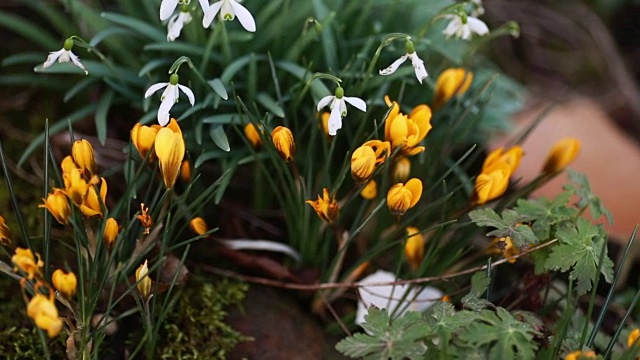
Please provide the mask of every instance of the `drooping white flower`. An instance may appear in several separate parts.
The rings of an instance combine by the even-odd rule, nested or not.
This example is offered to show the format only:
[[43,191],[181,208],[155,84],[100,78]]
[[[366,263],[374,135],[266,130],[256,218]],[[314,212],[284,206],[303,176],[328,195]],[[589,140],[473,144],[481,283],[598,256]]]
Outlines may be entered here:
[[474,32],[475,33],[481,36],[487,34],[489,30],[486,24],[481,20],[472,16],[466,16],[466,24],[460,15],[454,14],[449,14],[444,16],[446,18],[451,20],[443,32],[443,33],[448,39],[452,36],[465,40],[469,40]]
[[[388,313],[398,317],[407,311],[423,311],[432,305],[443,296],[442,292],[438,289],[431,287],[425,287],[421,291],[417,292],[415,288],[409,288],[408,285],[385,285],[383,286],[365,286],[358,288],[359,299],[357,307],[355,322],[358,325],[362,324],[370,306],[387,309]],[[397,280],[394,274],[386,271],[379,270],[374,273],[361,280],[358,284],[390,283]]]
[[327,96],[322,98],[317,105],[317,110],[319,111],[325,106],[329,105],[331,111],[328,123],[328,133],[332,136],[336,135],[338,129],[342,128],[342,118],[346,116],[347,112],[346,103],[348,103],[360,110],[366,113],[366,104],[362,99],[355,97],[348,97],[344,96],[344,90],[342,87],[338,87],[335,92],[335,96]]
[[203,25],[205,28],[209,27],[216,15],[220,12],[220,17],[222,20],[231,21],[236,17],[237,17],[242,26],[249,32],[256,32],[256,27],[255,20],[250,12],[236,0],[220,0],[208,6],[208,0],[199,0],[204,10]]
[[147,98],[160,89],[165,88],[161,97],[161,103],[158,111],[157,118],[160,125],[164,126],[169,123],[170,117],[169,112],[172,107],[179,100],[179,89],[187,96],[190,103],[193,106],[195,102],[195,97],[191,89],[183,85],[178,84],[179,77],[175,73],[170,76],[170,81],[167,83],[158,83],[151,85],[145,93],[145,98]]
[[65,41],[62,49],[58,51],[54,52],[50,52],[48,56],[46,61],[42,64],[42,70],[47,68],[57,61],[61,63],[70,61],[85,72],[85,75],[88,75],[88,72],[77,56],[71,51],[73,47],[74,43],[72,39],[68,37]]
[[388,67],[384,69],[379,71],[379,75],[389,75],[395,72],[401,64],[405,62],[407,59],[411,59],[412,65],[414,68],[415,74],[420,84],[428,75],[423,61],[418,57],[413,44],[411,40],[407,40],[406,45],[406,49],[407,53],[395,61]]
[[180,36],[181,31],[184,25],[189,23],[192,21],[192,17],[189,12],[187,8],[186,12],[185,9],[181,9],[180,13],[172,16],[168,23],[167,34],[167,41],[173,41]]

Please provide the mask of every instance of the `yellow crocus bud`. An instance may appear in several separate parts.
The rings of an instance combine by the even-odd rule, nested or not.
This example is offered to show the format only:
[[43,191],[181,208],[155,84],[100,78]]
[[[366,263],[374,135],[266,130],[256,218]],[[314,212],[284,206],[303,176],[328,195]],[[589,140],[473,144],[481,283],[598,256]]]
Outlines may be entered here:
[[[72,170],[77,169],[78,169],[78,167],[71,156],[67,156],[61,161],[61,166],[63,177],[71,173]],[[67,186],[66,183],[66,178],[65,181],[65,187]]]
[[262,138],[260,134],[253,123],[249,123],[245,125],[244,129],[244,133],[247,139],[251,144],[253,148],[257,150],[261,148],[263,144]]
[[450,68],[441,73],[436,81],[433,105],[434,109],[439,109],[455,95],[462,95],[468,90],[473,80],[473,73],[462,68]]
[[147,260],[136,270],[136,276],[137,288],[140,293],[143,297],[147,297],[149,294],[151,288],[152,282],[148,275],[148,271]]
[[547,156],[542,172],[549,174],[553,174],[561,171],[569,165],[576,158],[580,151],[581,143],[578,139],[572,138],[564,138],[555,144]]
[[67,224],[71,213],[71,209],[66,195],[62,189],[54,188],[52,193],[48,194],[46,199],[43,198],[44,204],[39,205],[40,208],[46,208],[56,220],[61,224]]
[[510,175],[508,166],[504,164],[504,167],[493,171],[489,173],[481,173],[476,179],[473,198],[472,202],[477,205],[482,205],[503,195],[509,184],[509,177]]
[[569,353],[565,356],[564,360],[582,360],[593,359],[597,359],[597,356],[595,352],[590,350],[588,351],[578,351],[580,350]]
[[155,142],[158,131],[162,127],[158,125],[147,126],[137,123],[131,131],[131,139],[134,146],[137,150],[142,158],[145,159],[146,158],[148,162],[153,162],[155,159],[155,153],[149,154]]
[[400,183],[396,184],[390,188],[387,194],[387,205],[392,214],[399,216],[403,215],[408,210],[416,205],[420,198],[422,193],[422,182],[416,178],[412,178],[404,184]]
[[76,275],[72,272],[66,273],[61,269],[57,269],[52,275],[52,278],[51,278],[53,285],[65,299],[70,299],[76,294],[77,280]]
[[326,137],[330,139],[331,137],[331,135],[329,135],[329,131],[328,124],[330,116],[330,112],[323,112],[322,114],[321,112],[320,118],[322,129]]
[[74,161],[82,172],[83,177],[86,179],[90,179],[93,175],[97,173],[97,166],[94,155],[94,150],[92,145],[85,139],[75,141],[72,147],[71,154]]
[[107,184],[105,178],[101,178],[101,184],[99,189],[100,193],[100,200],[98,197],[95,186],[90,185],[81,205],[80,209],[84,215],[91,217],[92,216],[103,216],[102,208],[102,204],[104,204],[106,200],[107,188]]
[[450,303],[451,301],[451,297],[448,295],[444,295],[440,300],[442,301],[440,302],[445,302]]
[[180,172],[180,176],[182,181],[186,183],[188,183],[191,178],[191,168],[189,160],[184,160],[181,165]]
[[627,340],[627,344],[630,349],[634,344],[636,344],[637,339],[640,337],[640,329],[636,328],[629,333]]
[[103,240],[109,249],[113,247],[117,239],[119,231],[119,226],[117,222],[114,218],[108,218],[106,221],[104,230],[103,235]]
[[165,127],[160,129],[157,134],[155,141],[155,150],[159,163],[160,170],[162,174],[165,185],[167,189],[173,188],[181,167],[185,152],[185,143],[180,129],[175,119],[171,119],[170,123]]
[[396,158],[392,171],[392,175],[394,182],[403,182],[407,180],[410,174],[411,168],[411,162],[408,157],[402,157]]
[[12,261],[15,266],[13,270],[17,272],[19,270],[27,274],[27,278],[31,280],[41,273],[41,270],[44,265],[44,263],[41,259],[40,255],[37,253],[34,254],[30,249],[26,249],[18,247],[15,251],[15,255],[12,256]]
[[516,145],[505,151],[503,148],[499,148],[491,152],[485,159],[482,169],[482,173],[489,173],[506,165],[508,166],[509,176],[515,172],[519,166],[524,153],[520,146]]
[[193,232],[198,235],[202,235],[206,233],[209,230],[207,225],[205,221],[202,217],[194,217],[190,222],[190,227]]
[[6,223],[4,217],[3,218],[0,214],[0,244],[3,245],[7,245],[11,244],[11,235],[10,230]]
[[53,300],[42,294],[36,294],[30,301],[27,307],[27,314],[35,323],[37,327],[47,332],[48,336],[52,338],[58,335],[62,329],[63,323],[61,319],[59,318],[57,309]]
[[374,180],[370,180],[366,185],[361,191],[360,194],[364,199],[369,200],[376,198],[377,194],[377,184]]
[[291,162],[295,155],[296,149],[294,140],[292,132],[287,128],[282,126],[278,126],[273,130],[271,135],[273,144],[283,159],[287,162]]
[[323,198],[318,195],[318,199],[314,201],[312,200],[307,200],[306,203],[310,204],[314,209],[319,217],[324,221],[330,224],[331,223],[336,220],[339,215],[339,206],[334,196],[330,196],[328,188],[323,188]]
[[371,177],[375,171],[376,163],[376,158],[374,150],[370,147],[366,146],[361,146],[354,151],[352,155],[351,162],[351,172],[352,176],[356,182],[361,183],[367,182]]
[[406,228],[407,238],[405,245],[405,255],[409,264],[414,272],[416,271],[420,266],[424,258],[425,252],[425,240],[424,236],[420,233],[420,229],[411,226]]

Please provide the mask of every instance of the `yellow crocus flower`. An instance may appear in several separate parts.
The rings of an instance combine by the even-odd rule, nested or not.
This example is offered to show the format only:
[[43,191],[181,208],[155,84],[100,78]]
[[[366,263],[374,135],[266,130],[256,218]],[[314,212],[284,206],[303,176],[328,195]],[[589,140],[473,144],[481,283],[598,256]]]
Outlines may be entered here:
[[359,183],[363,183],[368,181],[372,176],[376,166],[376,158],[374,150],[370,147],[366,146],[361,146],[354,151],[352,155],[351,162],[351,173],[353,178]]
[[105,226],[103,234],[103,240],[110,250],[116,242],[119,231],[119,226],[117,222],[114,218],[108,218],[105,223]]
[[476,179],[474,188],[473,203],[477,205],[482,205],[503,195],[508,187],[510,174],[508,165],[502,165],[504,166],[488,173],[481,173]]
[[107,188],[107,184],[105,178],[101,178],[101,184],[99,189],[100,195],[100,200],[98,197],[95,186],[89,185],[82,203],[80,206],[80,209],[84,215],[89,216],[102,216],[103,213],[101,204],[104,204],[106,200]]
[[262,138],[260,134],[253,123],[249,123],[245,125],[244,129],[244,133],[247,139],[251,144],[253,148],[257,150],[261,148],[263,144]]
[[207,224],[203,218],[201,217],[194,217],[190,222],[190,227],[193,232],[198,235],[202,235],[206,233],[209,230]]
[[595,352],[590,350],[588,351],[581,351],[577,350],[579,351],[574,351],[570,353],[565,356],[564,360],[582,360],[593,359],[597,359],[597,356]]
[[54,188],[52,193],[48,194],[46,199],[43,198],[44,204],[39,205],[40,208],[46,208],[52,215],[60,224],[67,224],[70,216],[71,210],[67,197],[64,190],[56,188]]
[[627,344],[630,349],[634,344],[636,344],[637,339],[640,337],[640,329],[636,328],[629,333],[627,340]]
[[414,272],[420,267],[420,266],[424,258],[425,252],[425,238],[420,232],[419,228],[410,226],[405,229],[407,235],[407,239],[405,245],[405,255],[409,264]]
[[185,143],[180,129],[175,119],[172,118],[167,127],[161,128],[158,132],[155,141],[155,152],[157,156],[161,173],[163,177],[164,183],[167,189],[173,188],[181,167],[185,152]]
[[71,299],[76,293],[77,281],[76,275],[72,272],[67,273],[60,269],[57,269],[52,275],[52,284],[59,292],[63,297],[67,299]]
[[578,139],[572,138],[564,138],[557,142],[550,151],[543,167],[543,173],[553,174],[561,171],[569,165],[576,158],[580,151],[581,143]]
[[376,198],[377,194],[377,184],[375,180],[370,180],[366,185],[361,191],[360,194],[364,199],[369,200]]
[[291,162],[295,156],[296,148],[293,135],[291,131],[287,128],[282,126],[278,126],[273,130],[271,135],[274,146],[281,156],[286,162]]
[[44,263],[41,259],[40,255],[37,253],[34,254],[30,249],[26,249],[18,247],[15,251],[15,255],[12,256],[12,262],[15,266],[14,271],[20,270],[27,274],[27,279],[33,279],[40,274],[41,270],[44,265]]
[[63,323],[61,319],[59,318],[57,309],[52,298],[49,298],[42,294],[36,294],[30,301],[27,307],[27,314],[35,323],[38,328],[45,330],[50,338],[57,336],[62,329]]
[[396,158],[393,168],[392,173],[392,177],[395,182],[401,182],[405,181],[409,178],[411,169],[411,162],[408,157],[401,156],[403,157]]
[[93,175],[97,173],[97,165],[95,159],[93,146],[85,139],[75,141],[72,147],[71,154],[73,160],[78,167],[82,172],[83,177],[86,179],[91,179]]
[[468,90],[473,80],[473,73],[463,68],[449,68],[442,72],[436,81],[433,105],[434,109],[439,109],[455,95],[462,95]]
[[319,217],[324,221],[330,224],[331,223],[336,220],[339,215],[339,206],[334,196],[330,196],[329,189],[324,187],[322,198],[319,194],[317,200],[307,200],[306,203],[310,204],[314,209]]
[[392,151],[401,146],[403,155],[410,156],[415,155],[424,151],[424,147],[418,145],[425,137],[432,128],[430,121],[432,114],[431,110],[428,106],[424,104],[416,106],[409,115],[402,114],[399,109],[398,102],[391,102],[387,95],[384,100],[388,106],[394,106],[385,121],[385,139],[390,142]]
[[516,145],[505,151],[502,147],[491,152],[485,159],[482,170],[483,173],[489,173],[501,167],[505,164],[508,166],[509,176],[515,172],[519,166],[524,153],[520,146]]
[[387,194],[387,205],[392,214],[399,216],[403,215],[406,211],[415,206],[421,197],[422,191],[422,182],[416,178],[412,178],[404,184],[400,183],[396,184],[390,188]]
[[131,131],[131,139],[134,146],[137,150],[142,158],[145,159],[146,158],[148,162],[153,162],[155,158],[155,153],[149,154],[155,142],[156,137],[159,129],[163,128],[156,124],[151,126],[147,126],[137,123]]

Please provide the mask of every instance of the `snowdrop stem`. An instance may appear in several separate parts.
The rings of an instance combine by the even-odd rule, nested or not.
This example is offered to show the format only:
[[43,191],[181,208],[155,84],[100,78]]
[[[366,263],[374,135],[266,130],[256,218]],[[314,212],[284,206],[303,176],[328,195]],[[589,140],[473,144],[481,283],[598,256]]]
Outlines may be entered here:
[[231,62],[232,54],[229,40],[224,21],[218,21],[217,24],[220,30],[221,42],[221,49],[222,51],[224,64],[227,65]]
[[397,39],[410,39],[411,37],[406,34],[402,33],[391,33],[383,37],[380,44],[376,50],[360,84],[357,89],[357,94],[361,94],[366,88],[368,84],[370,78],[371,78],[381,53],[382,49],[393,41]]
[[77,45],[77,46],[85,49],[89,52],[95,53],[101,61],[108,67],[111,72],[116,78],[121,79],[121,75],[116,69],[110,59],[109,59],[96,47],[87,42],[80,37],[76,35],[71,35],[67,40],[73,41],[73,45]]
[[207,65],[209,62],[210,55],[212,52],[215,41],[216,40],[218,31],[217,30],[215,31],[211,31],[206,45],[201,64],[200,65],[199,71],[200,73],[204,73]]

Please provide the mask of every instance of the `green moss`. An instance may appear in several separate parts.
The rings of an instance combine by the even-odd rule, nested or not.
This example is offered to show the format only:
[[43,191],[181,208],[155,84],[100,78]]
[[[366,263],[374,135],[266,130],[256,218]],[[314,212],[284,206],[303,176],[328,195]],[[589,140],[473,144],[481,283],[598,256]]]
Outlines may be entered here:
[[195,279],[185,286],[163,327],[162,346],[158,353],[162,359],[227,359],[228,353],[236,344],[251,339],[237,332],[224,322],[228,308],[240,304],[243,299],[248,288],[247,284],[223,280],[213,283],[205,282],[200,279]]

